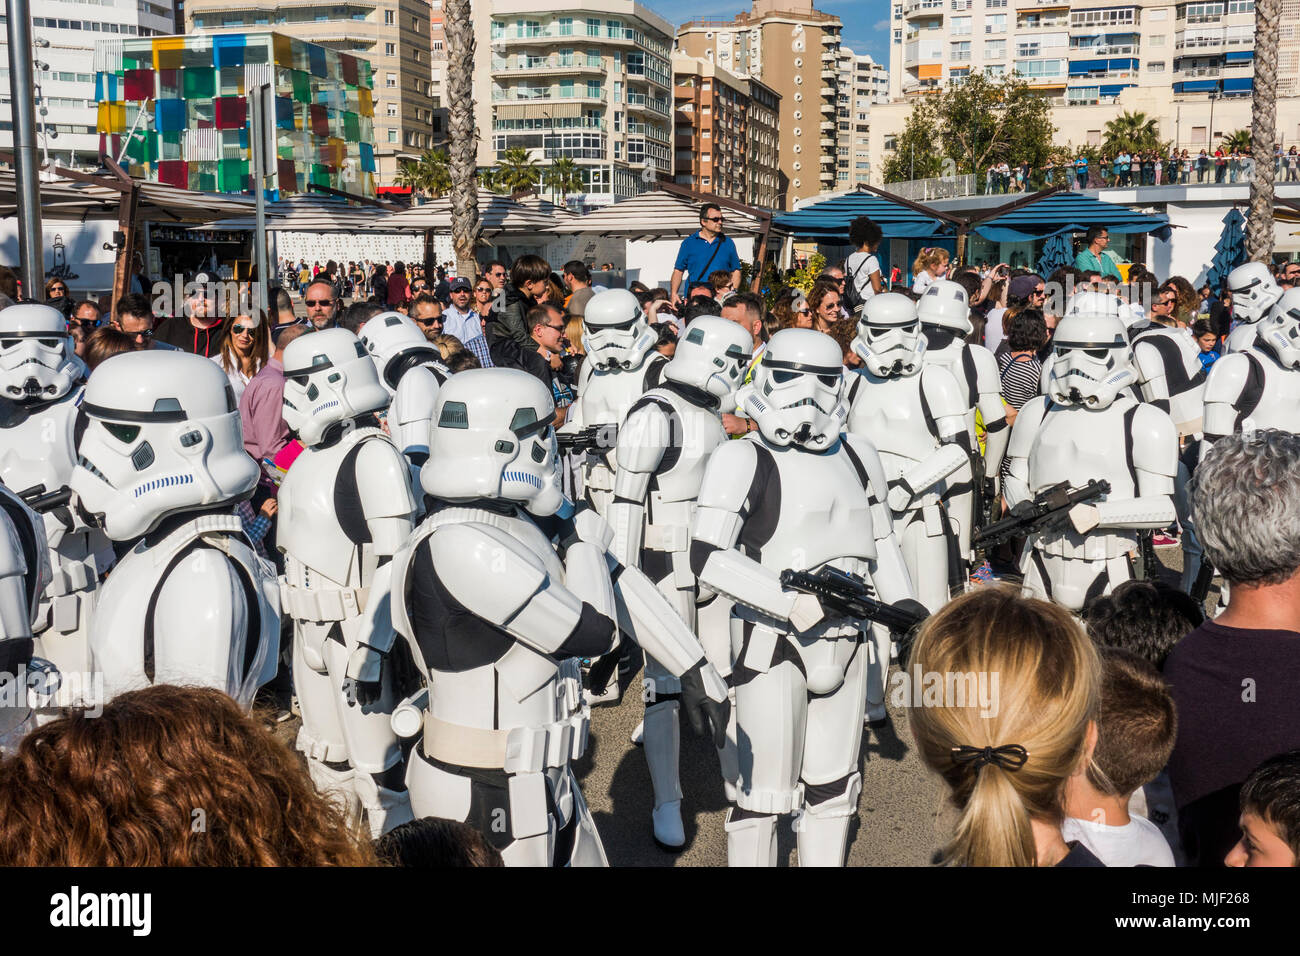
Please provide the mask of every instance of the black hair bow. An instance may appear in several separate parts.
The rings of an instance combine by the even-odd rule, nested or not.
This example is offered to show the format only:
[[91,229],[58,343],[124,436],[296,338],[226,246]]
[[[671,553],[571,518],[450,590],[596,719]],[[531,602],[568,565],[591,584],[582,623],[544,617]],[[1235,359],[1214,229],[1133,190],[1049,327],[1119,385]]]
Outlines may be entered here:
[[953,747],[951,753],[954,763],[961,765],[970,764],[975,771],[987,764],[995,764],[1008,771],[1014,771],[1020,769],[1028,759],[1029,754],[1023,746],[1015,744],[980,748],[968,746]]

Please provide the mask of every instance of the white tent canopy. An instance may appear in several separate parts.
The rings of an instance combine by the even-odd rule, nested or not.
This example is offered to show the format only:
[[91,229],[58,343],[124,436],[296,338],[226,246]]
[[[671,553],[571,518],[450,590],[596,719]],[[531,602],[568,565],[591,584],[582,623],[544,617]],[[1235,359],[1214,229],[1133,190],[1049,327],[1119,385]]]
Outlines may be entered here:
[[[556,221],[555,215],[533,209],[508,197],[481,188],[477,190],[479,215],[485,237],[506,234],[535,234],[549,229]],[[424,231],[450,231],[451,227],[453,199],[449,193],[430,202],[381,218],[371,228],[387,231],[411,230]]]
[[[233,195],[196,192],[154,182],[140,181],[136,218],[141,221],[205,223],[216,219],[252,213],[254,205],[253,198]],[[93,219],[118,219],[122,194],[109,176],[103,176],[104,186],[62,178],[40,181],[41,219],[83,221]],[[16,215],[16,195],[15,172],[11,169],[0,170],[0,217],[7,218]]]
[[[699,211],[701,203],[662,191],[656,190],[606,206],[575,219],[552,222],[549,231],[556,234],[591,234],[650,240],[686,237],[700,230]],[[759,235],[763,230],[763,222],[758,217],[727,208],[723,208],[725,233],[733,237]]]
[[[321,233],[352,232],[372,229],[376,222],[392,215],[391,210],[369,205],[354,205],[342,197],[315,193],[294,195],[265,206],[267,231],[287,231],[305,233]],[[241,216],[240,218],[220,221],[208,227],[234,231],[255,229],[255,216]]]

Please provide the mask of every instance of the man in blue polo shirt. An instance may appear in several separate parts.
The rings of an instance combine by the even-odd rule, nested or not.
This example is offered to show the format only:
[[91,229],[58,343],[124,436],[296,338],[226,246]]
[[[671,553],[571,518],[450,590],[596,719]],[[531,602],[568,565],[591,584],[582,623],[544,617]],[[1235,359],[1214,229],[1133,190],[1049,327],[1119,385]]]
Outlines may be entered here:
[[734,242],[723,234],[723,218],[721,209],[717,204],[705,203],[700,210],[700,231],[684,239],[680,246],[671,280],[670,295],[674,305],[680,304],[679,290],[682,286],[683,277],[687,275],[692,282],[707,282],[710,274],[720,269],[732,271],[732,288],[739,288],[741,279],[740,270],[740,261]]

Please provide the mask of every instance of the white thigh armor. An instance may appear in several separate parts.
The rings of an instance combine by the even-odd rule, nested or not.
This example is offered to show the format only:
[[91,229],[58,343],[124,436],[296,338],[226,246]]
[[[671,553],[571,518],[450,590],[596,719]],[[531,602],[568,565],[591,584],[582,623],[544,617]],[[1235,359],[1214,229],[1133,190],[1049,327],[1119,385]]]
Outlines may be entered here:
[[[102,530],[88,527],[72,508],[62,507],[43,516],[51,554],[53,576],[41,599],[37,622],[37,632],[43,632],[43,652],[63,672],[86,672],[89,668],[87,633],[96,590],[101,577],[115,559],[111,544]],[[75,426],[81,391],[79,387],[54,403],[32,407],[3,403],[4,420],[0,422],[0,478],[15,492],[40,486],[48,493],[67,486],[76,463]]]
[[1170,414],[1181,437],[1190,437],[1201,432],[1206,374],[1198,358],[1199,349],[1189,330],[1169,328],[1156,325],[1142,332],[1133,340],[1132,347],[1139,387],[1143,400]]
[[244,535],[240,519],[234,515],[210,514],[185,520],[168,532],[159,531],[144,539],[120,561],[101,588],[89,640],[94,670],[103,672],[105,698],[158,683],[195,684],[224,690],[248,709],[259,686],[275,677],[280,629],[278,590],[273,567],[257,555]]
[[1028,585],[1042,578],[1045,595],[1073,610],[1081,609],[1088,599],[1109,591],[1130,576],[1126,557],[1137,549],[1137,530],[1166,527],[1174,520],[1173,492],[1178,460],[1177,434],[1167,413],[1123,395],[1104,408],[1057,404],[1042,395],[1023,406],[1015,424],[1008,454],[1010,465],[1005,489],[1010,507],[1062,481],[1076,487],[1091,479],[1108,481],[1111,489],[1103,500],[1071,512],[1072,526],[1031,536],[1021,563]]
[[429,431],[440,384],[435,372],[430,366],[420,365],[406,371],[399,380],[387,413],[387,421],[393,441],[410,462],[418,480],[418,470],[428,458]]
[[[621,425],[628,412],[647,390],[657,385],[667,360],[659,353],[651,353],[639,366],[629,370],[594,370],[584,377],[577,401],[571,406],[564,425],[559,431],[565,433],[595,425]],[[613,494],[614,474],[617,468],[616,451],[613,447],[604,453],[589,452],[583,470],[584,493],[589,501],[603,517]]]

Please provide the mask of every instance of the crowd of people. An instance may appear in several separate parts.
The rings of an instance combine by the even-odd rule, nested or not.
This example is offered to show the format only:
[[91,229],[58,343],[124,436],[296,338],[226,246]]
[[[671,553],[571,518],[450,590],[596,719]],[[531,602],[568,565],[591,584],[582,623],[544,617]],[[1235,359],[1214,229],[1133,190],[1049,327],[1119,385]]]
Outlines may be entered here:
[[[1018,866],[1296,866],[1300,848],[1300,436],[1300,263],[1240,266],[1218,290],[1132,265],[1121,279],[1103,227],[1087,231],[1073,265],[1044,276],[1003,264],[961,265],[943,248],[923,248],[901,282],[881,262],[882,228],[864,217],[850,224],[851,255],[802,288],[746,292],[723,210],[707,203],[666,287],[601,288],[584,262],[487,261],[473,278],[394,263],[285,263],[269,308],[220,316],[200,284],[174,317],[156,316],[148,296],[123,295],[111,314],[51,279],[43,300],[0,310],[6,422],[0,429],[0,511],[21,561],[0,561],[4,670],[106,672],[102,713],[46,689],[6,712],[0,776],[0,863],[83,865],[602,865],[607,858],[569,762],[583,753],[591,704],[616,703],[644,666],[646,715],[638,733],[653,784],[644,801],[655,842],[672,852],[684,845],[677,748],[680,716],[712,735],[727,800],[726,839],[732,865],[775,865],[777,819],[794,812],[800,865],[842,865],[860,792],[873,784],[859,764],[863,730],[887,722],[892,662],[917,692],[904,709],[922,762],[945,783],[959,819],[941,854],[947,864]],[[33,463],[26,422],[55,421],[69,448]],[[255,696],[274,722],[300,713],[299,761],[250,710]],[[1163,543],[1183,547],[1183,581],[1176,587],[1147,556]],[[187,629],[196,601],[230,604]]]

